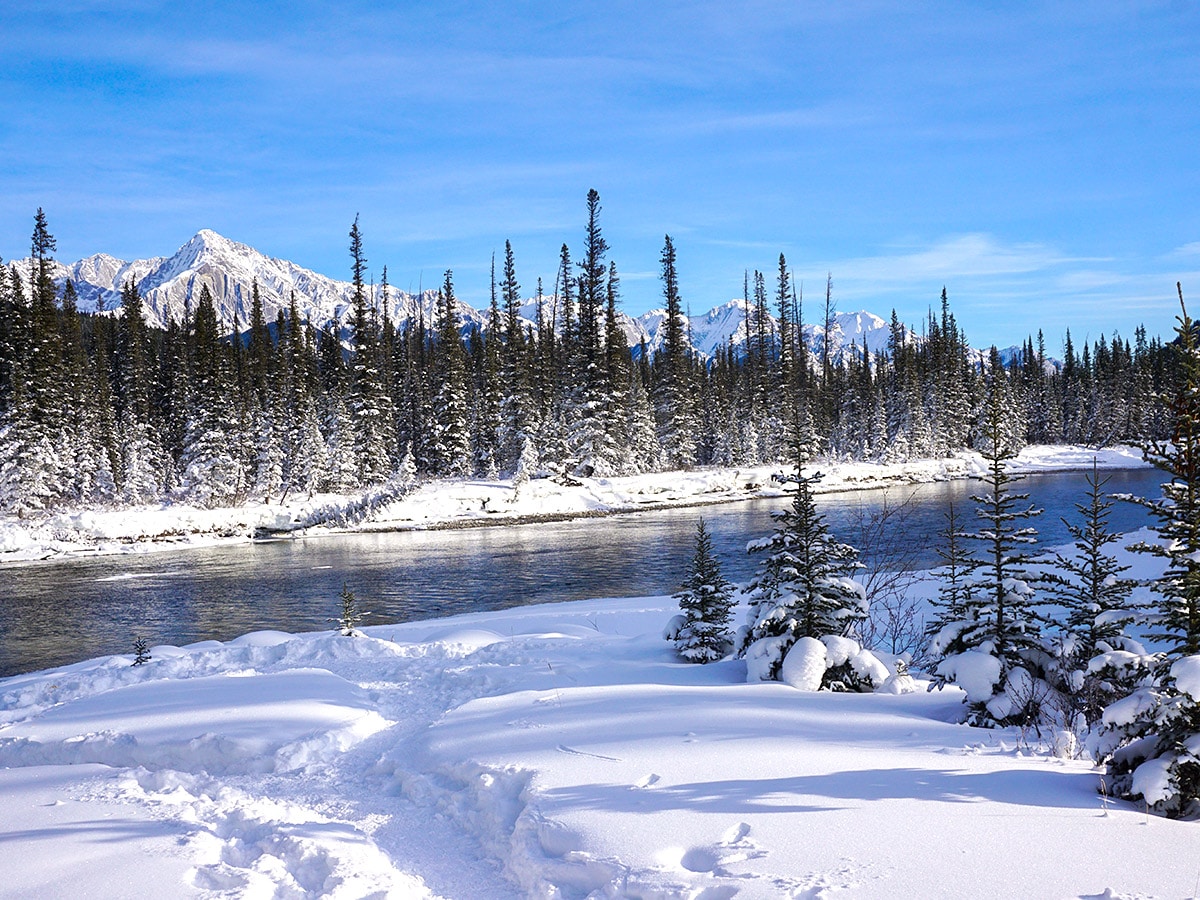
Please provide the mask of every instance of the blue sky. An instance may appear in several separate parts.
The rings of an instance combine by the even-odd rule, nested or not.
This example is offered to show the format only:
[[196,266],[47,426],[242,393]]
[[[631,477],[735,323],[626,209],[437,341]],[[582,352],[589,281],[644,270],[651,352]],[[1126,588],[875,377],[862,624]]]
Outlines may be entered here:
[[810,321],[831,272],[838,310],[865,309],[919,323],[944,286],[972,344],[1012,344],[1041,327],[1053,351],[1069,326],[1075,339],[1147,325],[1151,333],[1169,333],[1177,308],[1175,280],[1200,299],[1200,13],[1191,2],[969,3],[796,2],[418,3],[172,3],[8,0],[0,9],[0,251],[5,259],[26,255],[34,210],[44,206],[64,261],[103,251],[125,258],[168,255],[203,227],[333,276],[348,279],[347,230],[358,213],[370,269],[403,289],[436,286],[450,267],[463,300],[486,304],[491,254],[511,239],[523,288],[532,295],[539,274],[552,286],[559,245],[581,246],[587,189],[601,192],[603,229],[623,280],[625,309],[635,315],[659,303],[658,258],[665,232],[677,243],[682,294],[694,313],[740,295],[745,269],[773,272],[781,251],[804,285]]

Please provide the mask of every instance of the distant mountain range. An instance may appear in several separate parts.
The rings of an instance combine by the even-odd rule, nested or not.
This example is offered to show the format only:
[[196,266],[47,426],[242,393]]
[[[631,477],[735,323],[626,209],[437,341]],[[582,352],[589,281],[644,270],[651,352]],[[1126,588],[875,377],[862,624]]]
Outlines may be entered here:
[[[189,308],[194,308],[203,285],[207,284],[216,304],[217,315],[226,328],[246,328],[250,319],[252,285],[256,279],[267,322],[273,322],[280,308],[286,313],[290,295],[294,292],[300,315],[319,328],[334,323],[343,328],[352,316],[352,283],[335,280],[285,260],[271,257],[207,229],[200,231],[171,256],[125,261],[100,253],[67,265],[55,260],[53,276],[59,286],[72,279],[83,311],[118,310],[122,285],[132,278],[141,294],[145,316],[150,324],[164,327],[170,318],[181,321]],[[745,345],[746,304],[740,297],[700,315],[686,317],[693,347],[708,357],[731,341],[736,349]],[[871,312],[860,311],[836,314],[829,336],[831,352],[835,357],[852,346],[872,353],[886,349],[889,333],[888,322]],[[399,326],[422,314],[432,324],[437,291],[428,290],[416,295],[389,287],[386,311]],[[621,326],[635,351],[643,341],[652,353],[665,338],[665,311],[657,308],[635,318],[622,314]],[[459,302],[459,313],[465,330],[486,326],[486,313]],[[826,336],[822,326],[804,325],[808,348],[819,354]],[[522,306],[522,315],[531,322],[536,318],[537,298],[530,298]],[[382,313],[385,302],[380,286],[373,286],[373,302]],[[30,271],[28,259],[16,263],[23,273]],[[554,299],[546,297],[547,313]]]

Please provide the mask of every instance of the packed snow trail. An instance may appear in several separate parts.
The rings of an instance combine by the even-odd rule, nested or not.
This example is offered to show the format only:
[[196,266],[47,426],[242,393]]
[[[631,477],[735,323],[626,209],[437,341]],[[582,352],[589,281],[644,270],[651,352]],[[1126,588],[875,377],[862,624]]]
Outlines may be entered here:
[[[136,669],[120,658],[58,670],[68,676],[45,684],[28,675],[3,683],[5,728],[0,729],[0,766],[87,766],[91,776],[79,787],[90,802],[128,803],[171,831],[197,861],[186,876],[195,890],[267,895],[364,897],[381,891],[408,896],[505,896],[505,886],[494,865],[475,861],[481,855],[461,829],[443,822],[389,788],[396,770],[376,774],[380,754],[404,760],[406,743],[469,691],[471,679],[456,677],[453,664],[463,655],[462,645],[453,642],[406,646],[372,637],[348,638],[335,634],[295,641],[282,634],[259,633],[228,644],[181,651],[155,647],[155,661]],[[11,881],[0,890],[17,897],[29,883]],[[60,885],[61,897],[74,893],[70,881]],[[406,872],[421,871],[437,888]],[[40,896],[54,886],[41,883]]]

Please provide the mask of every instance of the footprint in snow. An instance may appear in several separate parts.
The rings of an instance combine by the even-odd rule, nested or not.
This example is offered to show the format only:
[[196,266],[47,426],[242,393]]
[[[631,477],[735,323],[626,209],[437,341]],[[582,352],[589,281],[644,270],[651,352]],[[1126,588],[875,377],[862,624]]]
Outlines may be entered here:
[[681,867],[689,871],[697,873],[714,873],[718,872],[722,859],[713,847],[694,847],[684,852],[680,860]]

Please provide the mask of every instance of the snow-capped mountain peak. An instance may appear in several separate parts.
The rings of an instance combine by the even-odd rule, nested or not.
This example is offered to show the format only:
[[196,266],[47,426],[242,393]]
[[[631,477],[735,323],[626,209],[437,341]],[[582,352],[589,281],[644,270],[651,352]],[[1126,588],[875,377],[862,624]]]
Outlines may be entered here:
[[[252,286],[257,282],[266,322],[273,321],[280,310],[287,311],[290,295],[295,294],[299,315],[317,327],[344,326],[352,313],[352,283],[333,279],[286,260],[274,258],[210,229],[201,229],[170,256],[124,261],[102,252],[70,264],[54,263],[53,277],[60,285],[70,278],[75,284],[81,311],[119,310],[122,286],[132,279],[142,296],[144,313],[150,325],[163,327],[172,319],[180,321],[194,309],[204,286],[212,293],[218,317],[226,328],[247,328],[252,310]],[[694,349],[709,358],[731,342],[736,350],[745,347],[748,307],[744,299],[736,298],[698,315],[685,316],[682,324]],[[837,314],[829,336],[834,355],[853,345],[873,353],[886,348],[889,327],[882,318],[866,311]],[[379,286],[373,286],[372,302],[400,325],[423,313],[427,323],[433,323],[436,291],[428,290],[417,296],[391,287],[385,299]],[[665,337],[665,309],[652,309],[635,318],[621,313],[619,323],[635,353],[644,340],[648,353],[656,352]],[[465,330],[486,325],[487,315],[459,302],[459,313]],[[825,339],[823,327],[804,325],[808,346],[818,353]],[[521,306],[521,316],[530,325],[537,319],[537,299],[530,298]],[[555,319],[555,297],[541,298],[547,326]],[[766,323],[773,336],[777,331],[777,323],[772,318]],[[16,263],[28,271],[28,260]]]

